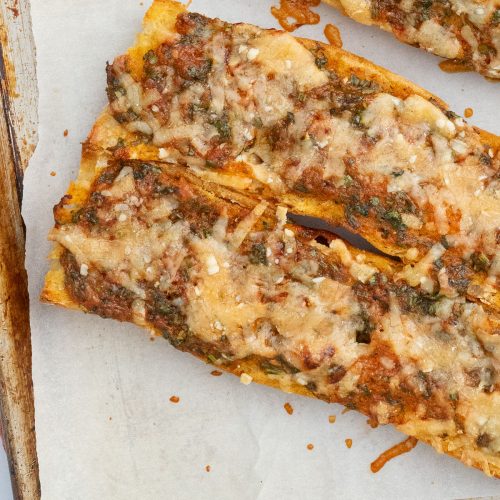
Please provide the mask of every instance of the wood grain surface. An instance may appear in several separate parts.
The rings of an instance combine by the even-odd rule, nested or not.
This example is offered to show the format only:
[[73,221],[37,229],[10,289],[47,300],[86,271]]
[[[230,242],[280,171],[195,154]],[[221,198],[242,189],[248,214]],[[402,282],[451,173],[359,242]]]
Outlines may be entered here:
[[25,241],[24,225],[21,216],[22,186],[23,173],[36,144],[36,106],[37,100],[34,46],[27,0],[8,0],[0,3],[0,217],[0,418],[5,446],[8,458],[14,498],[32,500],[40,499],[40,489],[36,451],[33,396],[31,372],[31,348],[27,283],[27,275],[24,267]]

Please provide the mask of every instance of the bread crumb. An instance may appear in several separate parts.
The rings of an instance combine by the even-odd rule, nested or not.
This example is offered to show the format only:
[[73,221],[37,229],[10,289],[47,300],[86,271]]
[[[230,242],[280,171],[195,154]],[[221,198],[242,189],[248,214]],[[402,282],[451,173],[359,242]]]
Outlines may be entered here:
[[292,415],[294,411],[294,410],[290,403],[286,402],[284,405],[284,408],[289,415]]
[[324,30],[324,34],[328,41],[331,45],[338,48],[342,48],[343,44],[340,33],[339,29],[334,25],[329,23],[325,26]]
[[83,263],[82,263],[80,267],[80,275],[84,276],[88,276],[88,272],[89,268],[87,264]]
[[240,382],[244,384],[244,385],[248,385],[252,382],[253,378],[253,377],[248,374],[244,372],[242,372],[240,376]]
[[314,446],[312,443],[308,443],[310,444],[307,444],[307,448],[309,451],[313,450]]
[[217,377],[222,375],[222,372],[218,370],[213,370],[212,372],[211,370],[211,375]]
[[352,446],[352,439],[348,438],[346,440],[345,438],[345,443],[348,449],[349,447],[349,450]]
[[171,396],[169,400],[173,403],[177,404],[180,400],[180,398],[178,396],[174,395],[172,396]]
[[50,174],[52,176],[56,176],[56,172],[55,171],[51,171]]
[[65,129],[63,133],[63,136],[66,137],[67,137],[69,132],[68,129]]
[[333,424],[333,422],[334,424],[336,420],[336,416],[334,415],[330,415],[328,418],[329,423]]
[[464,115],[467,119],[468,118],[472,117],[474,112],[472,108],[468,107],[464,109]]
[[211,471],[211,467],[210,465],[206,465],[205,468],[206,472],[210,472]]

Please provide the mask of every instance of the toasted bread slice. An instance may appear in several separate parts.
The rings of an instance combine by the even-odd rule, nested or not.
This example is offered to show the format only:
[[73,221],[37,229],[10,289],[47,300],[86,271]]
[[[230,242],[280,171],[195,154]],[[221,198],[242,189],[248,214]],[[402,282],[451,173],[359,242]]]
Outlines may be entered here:
[[110,145],[116,158],[141,158],[181,164],[201,177],[269,201],[277,200],[295,213],[319,217],[358,233],[383,252],[400,257],[407,265],[400,276],[413,286],[419,285],[429,293],[465,294],[498,309],[500,301],[496,280],[499,269],[498,250],[500,219],[498,137],[474,129],[449,110],[442,101],[405,80],[340,49],[306,40],[298,40],[286,33],[242,24],[233,25],[186,12],[181,4],[157,0],[146,16],[145,27],[135,46],[108,67],[108,95],[110,104],[102,121],[109,123],[112,117],[121,124],[115,132],[119,139]]
[[399,40],[419,47],[455,62],[456,67],[466,71],[472,69],[491,79],[500,79],[500,4],[495,0],[480,1],[470,0],[449,0],[442,2],[423,2],[410,0],[404,2],[372,0],[322,0],[326,3],[338,9],[344,14],[361,23],[368,25],[374,25],[394,34]]
[[101,152],[85,151],[79,182],[55,209],[56,225],[50,236],[57,244],[53,269],[48,273],[43,300],[124,321],[130,321],[163,335],[176,347],[242,377],[243,382],[252,380],[331,402],[339,402],[368,416],[372,425],[392,423],[402,431],[491,474],[500,474],[499,433],[500,396],[495,369],[497,316],[462,298],[431,297],[395,278],[402,265],[356,249],[328,233],[317,232],[287,223],[286,209],[269,205],[197,178],[180,167],[137,160],[105,162]]

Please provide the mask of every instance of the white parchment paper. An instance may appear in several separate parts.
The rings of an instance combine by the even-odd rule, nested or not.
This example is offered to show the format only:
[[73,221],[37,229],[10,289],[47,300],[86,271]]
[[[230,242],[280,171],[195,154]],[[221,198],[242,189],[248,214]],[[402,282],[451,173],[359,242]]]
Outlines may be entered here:
[[[244,386],[233,376],[211,377],[212,367],[174,349],[162,339],[151,342],[147,333],[133,326],[40,304],[38,297],[48,265],[46,259],[50,247],[45,237],[53,223],[52,208],[77,174],[81,143],[105,102],[105,63],[131,45],[147,6],[136,0],[32,0],[32,13],[37,52],[40,105],[39,143],[25,179],[24,216],[27,228],[27,262],[30,284],[37,442],[43,498],[47,500],[112,499],[274,499],[278,498],[359,499],[437,499],[475,497],[500,494],[500,483],[420,444],[410,453],[392,461],[377,474],[370,473],[369,464],[381,452],[404,437],[389,427],[372,430],[363,417],[353,412],[340,416],[341,407],[291,395],[256,385]],[[346,48],[411,79],[446,99],[459,114],[468,106],[474,109],[473,123],[499,134],[500,86],[471,73],[451,75],[439,71],[435,57],[396,42],[390,35],[352,22],[323,5],[321,25],[300,28],[296,34],[323,40],[322,29],[326,21],[339,25]],[[272,0],[194,0],[190,9],[230,21],[247,21],[267,27],[278,26],[269,11]],[[291,417],[282,408],[289,401],[295,410]],[[168,401],[173,394],[180,396],[178,405]],[[338,415],[335,425],[327,422],[330,414]],[[346,437],[354,440],[351,450],[344,445]],[[305,449],[308,443],[315,445],[312,451]]]

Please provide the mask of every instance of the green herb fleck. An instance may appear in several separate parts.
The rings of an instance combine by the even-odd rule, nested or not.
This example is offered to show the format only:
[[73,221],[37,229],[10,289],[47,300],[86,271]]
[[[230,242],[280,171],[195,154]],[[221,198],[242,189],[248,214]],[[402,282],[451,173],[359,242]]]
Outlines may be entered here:
[[310,191],[308,187],[303,183],[301,182],[299,182],[294,185],[294,190],[300,192],[304,193],[308,193]]
[[81,214],[82,214],[82,209],[81,209],[73,212],[72,213],[71,219],[72,223],[76,224],[79,222]]
[[443,268],[444,264],[441,258],[437,258],[433,263],[436,268],[439,269]]
[[125,88],[121,86],[115,86],[117,87],[113,87],[114,93],[117,98],[121,97],[119,96],[123,96],[127,93]]
[[352,210],[357,213],[364,216],[367,216],[369,212],[368,208],[366,205],[359,203],[354,203],[352,206]]
[[360,128],[362,124],[362,112],[360,111],[356,111],[358,112],[353,113],[351,117],[351,124],[355,127]]
[[401,216],[401,214],[395,210],[387,210],[382,216],[383,219],[390,223],[393,228],[398,230],[407,228],[406,227],[406,226],[403,222]]
[[193,80],[197,80],[201,81],[206,79],[212,67],[212,60],[206,59],[199,65],[195,65],[188,68],[187,73],[188,77]]
[[474,252],[471,256],[471,258],[472,266],[474,270],[479,272],[483,271],[487,271],[490,265],[490,263],[489,259],[484,253],[480,252]]
[[217,360],[217,359],[213,354],[209,353],[207,356],[207,359],[210,364],[215,364]]
[[442,235],[444,236],[441,236],[440,242],[445,249],[449,249],[452,246],[448,240],[446,236],[447,235]]
[[315,62],[316,66],[320,69],[323,69],[326,65],[328,61],[326,57],[323,53],[319,53],[317,57],[315,58]]
[[252,245],[249,256],[250,263],[258,265],[259,264],[266,265],[268,264],[266,252],[267,252],[266,246],[262,243],[256,243]]
[[369,388],[366,384],[362,384],[358,386],[361,392],[362,392],[364,396],[369,397],[370,397],[372,393],[371,392]]
[[253,126],[260,129],[261,128],[263,127],[263,123],[261,118],[258,116],[256,116],[252,121]]
[[94,209],[88,209],[90,210],[83,211],[80,216],[79,220],[83,219],[87,221],[89,223],[93,225],[97,224],[98,222],[98,218],[96,213]]
[[223,115],[223,116],[215,120],[213,123],[219,135],[222,140],[226,140],[230,138],[231,134],[231,129],[228,120],[227,116]]
[[487,154],[483,153],[481,153],[479,157],[479,160],[481,164],[487,166],[491,166],[492,162],[492,161],[491,157]]
[[478,52],[483,55],[486,55],[493,54],[496,52],[494,47],[484,43],[482,43],[478,45]]
[[153,50],[150,50],[144,54],[143,59],[150,64],[155,64],[158,62],[158,58]]
[[360,86],[362,81],[360,78],[353,74],[351,76],[349,81],[351,85],[356,86]]
[[112,149],[114,150],[119,149],[125,147],[125,140],[121,137],[119,137],[115,145]]
[[279,356],[271,360],[266,360],[262,361],[260,365],[266,374],[271,375],[278,375],[283,373],[294,374],[298,373],[300,371],[294,366],[290,363],[286,361],[283,357]]
[[353,182],[353,178],[349,175],[348,174],[343,176],[343,185],[347,187],[351,186]]
[[260,366],[267,375],[278,375],[284,373],[284,371],[282,367],[276,365],[271,362],[266,360],[262,362]]

